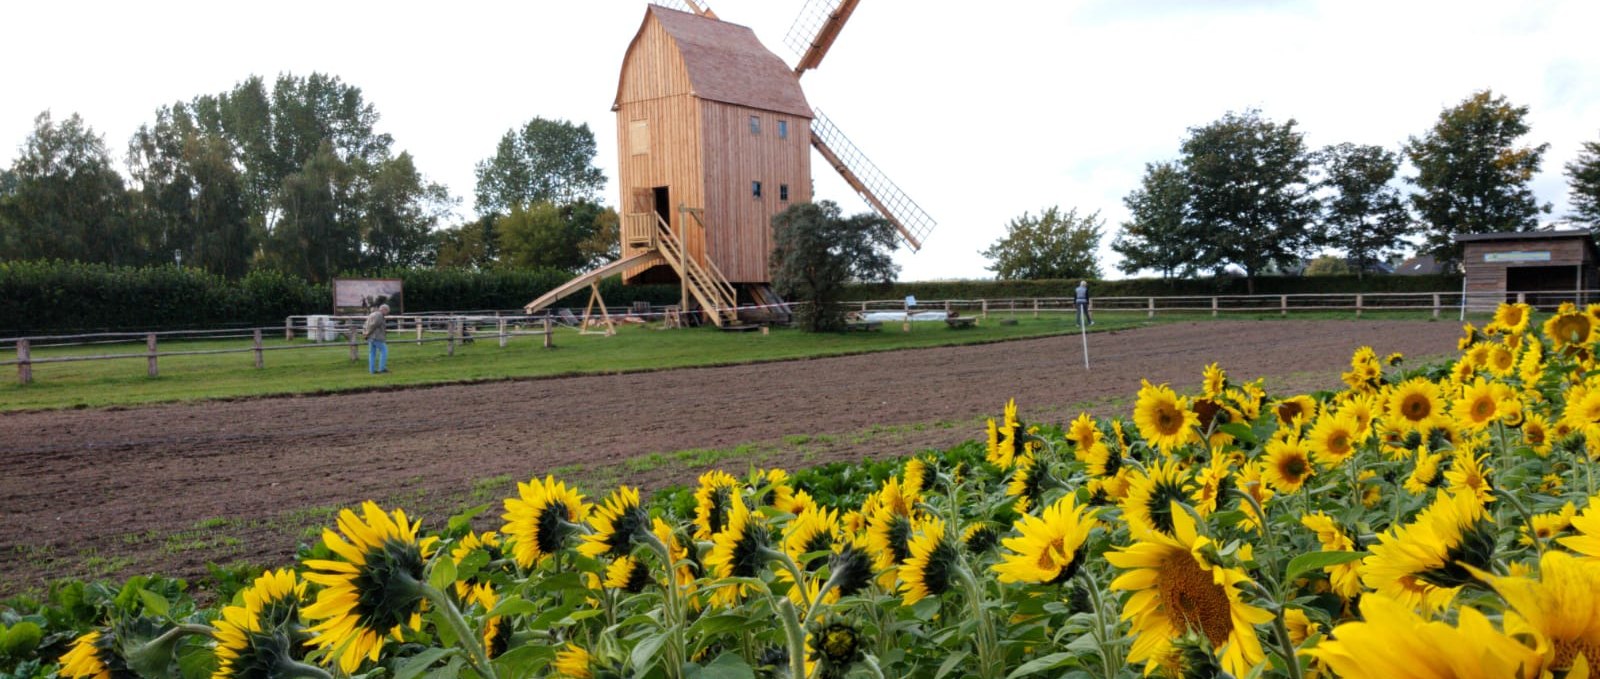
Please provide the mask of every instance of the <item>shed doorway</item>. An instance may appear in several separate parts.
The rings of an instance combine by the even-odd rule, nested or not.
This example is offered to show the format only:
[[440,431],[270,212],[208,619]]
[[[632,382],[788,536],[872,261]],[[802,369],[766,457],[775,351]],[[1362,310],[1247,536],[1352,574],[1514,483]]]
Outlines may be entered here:
[[1571,300],[1573,292],[1579,289],[1578,272],[1576,266],[1520,266],[1506,268],[1506,281],[1507,301],[1516,302],[1516,293],[1526,293],[1525,298],[1528,303],[1542,309],[1553,309],[1561,300]]

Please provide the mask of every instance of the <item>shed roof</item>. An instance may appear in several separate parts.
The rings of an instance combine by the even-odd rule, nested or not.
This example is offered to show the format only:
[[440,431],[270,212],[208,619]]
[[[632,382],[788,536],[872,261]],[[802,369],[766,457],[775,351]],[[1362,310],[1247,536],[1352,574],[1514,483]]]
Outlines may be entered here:
[[1481,233],[1469,234],[1459,234],[1454,237],[1455,242],[1500,241],[1505,240],[1535,240],[1569,238],[1587,238],[1591,235],[1588,229],[1567,229],[1562,230]]
[[651,4],[647,9],[646,24],[652,15],[673,40],[682,57],[691,82],[693,95],[704,99],[809,118],[813,116],[794,72],[778,57],[762,45],[752,30],[747,27]]

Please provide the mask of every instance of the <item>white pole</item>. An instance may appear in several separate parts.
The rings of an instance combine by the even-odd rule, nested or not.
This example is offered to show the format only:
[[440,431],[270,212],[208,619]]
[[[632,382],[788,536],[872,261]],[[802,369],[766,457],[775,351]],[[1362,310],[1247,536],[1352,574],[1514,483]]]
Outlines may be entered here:
[[1078,309],[1079,324],[1083,350],[1085,370],[1089,370],[1089,358],[1087,346],[1086,331],[1087,324],[1084,321],[1084,308],[1080,305]]
[[1465,311],[1467,304],[1467,280],[1465,274],[1463,276],[1463,283],[1461,299],[1460,316],[1457,322],[1464,322]]

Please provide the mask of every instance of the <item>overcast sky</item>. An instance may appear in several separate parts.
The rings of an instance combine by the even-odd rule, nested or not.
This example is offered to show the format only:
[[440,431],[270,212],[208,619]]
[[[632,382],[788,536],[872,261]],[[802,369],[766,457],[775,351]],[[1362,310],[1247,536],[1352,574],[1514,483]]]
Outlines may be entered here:
[[[1600,54],[1592,34],[1600,19],[1597,0],[1508,2],[1092,0],[1088,2],[864,0],[822,65],[802,79],[806,93],[867,155],[939,222],[920,254],[899,254],[903,280],[989,277],[979,251],[1002,235],[1008,219],[1052,205],[1101,213],[1107,224],[1101,259],[1108,276],[1117,276],[1108,244],[1127,214],[1121,199],[1138,185],[1145,163],[1175,158],[1188,129],[1250,107],[1275,121],[1297,119],[1311,148],[1348,141],[1392,147],[1431,128],[1441,110],[1487,87],[1530,109],[1528,143],[1550,143],[1534,193],[1560,217],[1569,211],[1564,168],[1585,141],[1600,140]],[[615,178],[616,146],[613,101],[621,58],[645,13],[643,0],[605,0],[429,3],[278,0],[272,3],[144,2],[32,2],[7,4],[7,33],[0,46],[0,161],[9,166],[39,111],[79,115],[103,136],[121,167],[130,135],[160,106],[226,90],[250,75],[331,73],[360,88],[382,116],[379,125],[430,179],[446,184],[470,214],[474,164],[490,155],[500,135],[536,116],[588,123],[599,141],[598,165]],[[804,0],[718,0],[710,4],[722,19],[749,26],[779,57],[795,62],[782,40]],[[852,212],[867,208],[815,155],[816,198],[835,200]],[[604,200],[617,205],[614,184]]]

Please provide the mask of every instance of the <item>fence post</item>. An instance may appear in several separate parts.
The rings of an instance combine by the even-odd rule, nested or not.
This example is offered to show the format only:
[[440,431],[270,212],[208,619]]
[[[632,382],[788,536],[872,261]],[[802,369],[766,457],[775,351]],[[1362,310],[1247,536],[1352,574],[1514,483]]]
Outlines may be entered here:
[[985,300],[981,300],[982,310],[981,317],[986,320],[988,315],[988,300],[984,299]]
[[284,325],[285,341],[293,341],[293,316],[286,316]]
[[1433,307],[1432,312],[1432,317],[1436,319],[1440,317],[1441,311],[1441,295],[1438,293],[1432,293],[1432,300]]
[[1219,310],[1219,302],[1217,297],[1211,297],[1211,315],[1214,317],[1218,316]]
[[358,361],[358,351],[356,339],[356,334],[352,329],[347,332],[347,341],[349,349],[349,360],[353,362]]
[[1039,316],[1039,302],[1038,298],[1033,298],[1033,318],[1038,320]]
[[507,326],[505,318],[498,318],[499,346],[502,348],[506,348],[508,339],[506,330]]
[[420,317],[414,319],[416,343],[420,347],[423,342],[424,332],[423,319]]
[[1288,308],[1287,299],[1287,295],[1280,295],[1280,315],[1286,317]]
[[1154,296],[1147,298],[1147,317],[1153,318],[1156,312],[1156,305]]
[[1517,304],[1526,304],[1526,292],[1517,292]]
[[454,356],[456,346],[458,321],[456,319],[452,319],[447,322],[447,356]]
[[543,319],[543,346],[547,349],[553,348],[553,338],[551,318],[547,314]]
[[1356,306],[1355,314],[1357,318],[1361,317],[1363,309],[1364,301],[1362,294],[1357,294],[1355,298],[1355,308]]
[[26,385],[31,383],[32,379],[31,370],[31,361],[30,340],[25,338],[17,340],[16,347],[18,366],[18,376],[20,384]]
[[157,336],[153,333],[148,333],[146,338],[147,340],[147,348],[148,376],[152,378],[158,377]]
[[253,332],[254,366],[258,369],[264,368],[264,357],[262,336],[262,332],[260,328],[256,328]]

